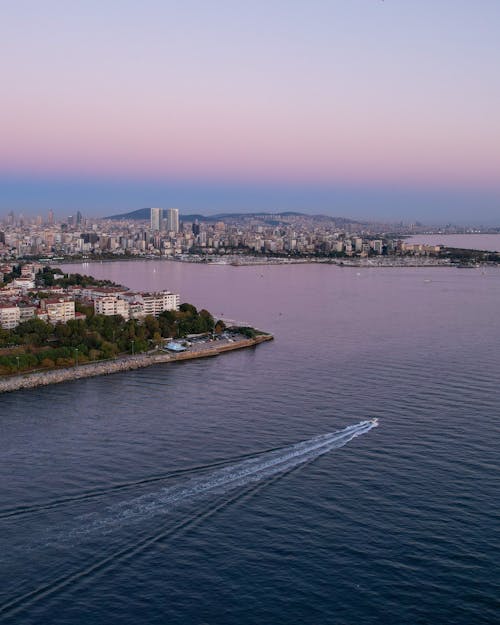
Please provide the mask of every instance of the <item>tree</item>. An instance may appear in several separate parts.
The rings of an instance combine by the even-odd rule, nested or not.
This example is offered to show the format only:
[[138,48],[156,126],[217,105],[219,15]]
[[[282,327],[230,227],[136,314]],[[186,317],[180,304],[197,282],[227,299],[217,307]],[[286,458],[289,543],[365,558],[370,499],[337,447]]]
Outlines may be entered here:
[[157,334],[160,330],[160,326],[159,322],[156,318],[151,315],[147,315],[144,320],[144,324],[147,330],[150,337],[152,337],[156,332]]
[[215,324],[214,319],[210,313],[207,310],[203,309],[199,313],[200,321],[201,319],[200,327],[202,327],[202,332],[206,331],[208,332],[212,332]]
[[217,334],[221,334],[226,329],[226,325],[223,320],[221,320],[219,319],[215,325],[214,330],[215,333]]
[[23,342],[26,344],[43,345],[51,335],[53,330],[51,325],[39,319],[33,318],[18,325],[15,330],[17,335],[23,338]]
[[191,304],[187,303],[182,303],[179,308],[180,312],[187,313],[191,314],[189,315],[195,316],[198,314],[195,306]]

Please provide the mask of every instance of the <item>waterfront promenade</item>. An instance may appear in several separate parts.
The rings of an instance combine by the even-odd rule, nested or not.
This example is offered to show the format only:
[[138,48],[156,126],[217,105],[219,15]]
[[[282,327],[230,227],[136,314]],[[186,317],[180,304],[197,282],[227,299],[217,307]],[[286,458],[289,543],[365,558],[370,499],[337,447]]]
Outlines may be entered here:
[[122,356],[112,360],[95,362],[72,367],[46,371],[28,373],[0,378],[0,393],[54,384],[62,382],[110,374],[166,363],[208,357],[214,357],[226,352],[255,346],[263,342],[273,340],[273,336],[268,333],[251,338],[239,337],[231,340],[225,339],[219,339],[212,342],[193,345],[182,352],[178,353],[156,350],[131,356]]

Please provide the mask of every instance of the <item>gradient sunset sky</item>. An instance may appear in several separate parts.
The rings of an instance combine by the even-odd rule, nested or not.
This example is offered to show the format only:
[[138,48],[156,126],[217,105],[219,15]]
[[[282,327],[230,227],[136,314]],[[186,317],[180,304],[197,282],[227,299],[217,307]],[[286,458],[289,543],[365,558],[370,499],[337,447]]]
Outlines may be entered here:
[[242,0],[116,1],[19,0],[3,4],[0,21],[2,94],[0,100],[0,215],[12,209],[33,215],[52,208],[61,216],[79,209],[86,215],[105,215],[146,206],[177,206],[184,212],[271,210],[299,210],[365,218],[500,223],[500,0]]

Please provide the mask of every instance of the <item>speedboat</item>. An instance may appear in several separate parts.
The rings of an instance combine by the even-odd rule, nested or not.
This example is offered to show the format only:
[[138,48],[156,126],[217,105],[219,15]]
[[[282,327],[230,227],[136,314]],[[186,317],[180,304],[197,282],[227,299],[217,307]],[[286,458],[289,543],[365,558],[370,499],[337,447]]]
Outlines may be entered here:
[[378,418],[373,418],[368,421],[375,427],[379,425]]

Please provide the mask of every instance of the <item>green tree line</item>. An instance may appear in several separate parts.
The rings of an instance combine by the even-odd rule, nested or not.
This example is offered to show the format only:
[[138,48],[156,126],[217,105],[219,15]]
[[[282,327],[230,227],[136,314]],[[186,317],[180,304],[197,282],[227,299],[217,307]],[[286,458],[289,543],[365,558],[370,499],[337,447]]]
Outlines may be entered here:
[[86,315],[86,319],[70,320],[65,324],[59,323],[54,326],[39,319],[31,319],[20,324],[13,330],[0,329],[0,374],[9,374],[39,368],[65,367],[97,360],[113,358],[120,354],[144,352],[161,344],[165,338],[182,338],[189,334],[212,332],[221,332],[225,327],[222,321],[215,322],[211,314],[205,309],[198,311],[195,306],[184,302],[177,311],[164,311],[158,317],[148,316],[141,320],[131,319],[126,321],[120,316],[95,315],[92,307],[77,304],[76,309]]

